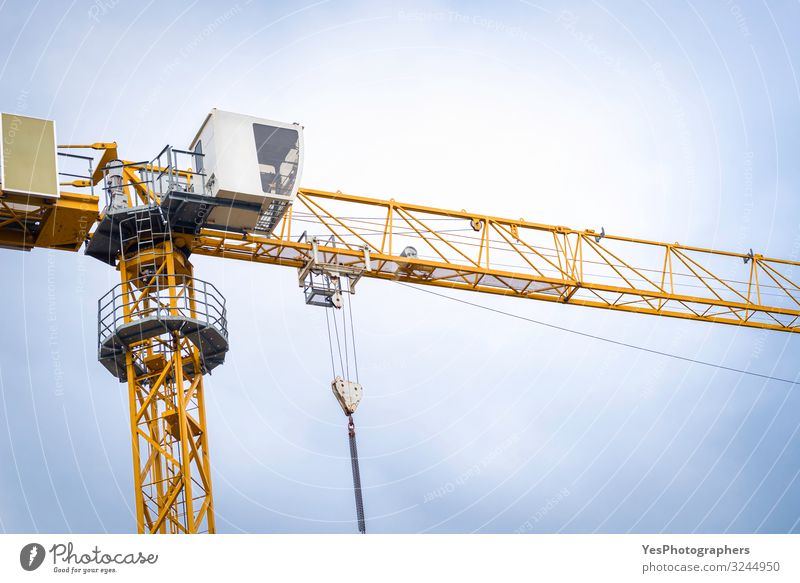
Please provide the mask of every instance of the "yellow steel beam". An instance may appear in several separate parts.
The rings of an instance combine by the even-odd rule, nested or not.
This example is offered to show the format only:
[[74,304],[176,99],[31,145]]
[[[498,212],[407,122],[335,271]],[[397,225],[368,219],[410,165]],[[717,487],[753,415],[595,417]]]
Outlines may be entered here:
[[[201,361],[198,349],[178,331],[138,341],[126,353],[126,362],[134,477],[137,529],[139,533],[214,533],[215,529]],[[157,304],[168,311],[170,316],[181,315],[180,309],[171,302],[167,306],[159,294],[169,290],[170,299],[183,284],[186,266],[180,265],[179,253],[166,241],[161,255],[150,259],[153,263],[162,262],[152,273],[154,284],[138,288],[136,284],[141,278],[141,258],[135,256],[119,260],[123,294],[120,300],[125,324],[135,323],[147,313],[147,307]],[[195,294],[192,287],[187,293]]]
[[[800,331],[800,289],[792,274],[800,264],[795,261],[656,241],[479,214],[319,190],[301,189],[295,204],[272,236],[241,235],[207,229],[189,242],[194,253],[300,267],[310,259],[310,242],[296,240],[302,231],[336,243],[324,245],[326,253],[356,265],[363,262],[368,248],[371,261],[365,276],[624,311],[794,332]],[[31,197],[0,196],[0,246],[26,250],[37,246],[77,251],[98,217],[98,197],[64,192],[58,200],[37,200]],[[139,184],[133,168],[126,168],[125,176],[131,204],[159,202],[146,185]],[[89,146],[116,157],[116,143],[97,143]],[[417,248],[418,257],[402,257],[399,252],[408,245]]]
[[[32,195],[19,195],[0,192],[0,247],[22,250],[29,250],[35,247],[41,247],[74,251],[79,250],[99,217],[99,197],[90,194],[61,191],[57,199]],[[117,158],[117,145],[113,142],[100,142],[91,144],[76,144],[58,145],[59,149],[91,149],[103,151],[94,173],[90,179],[63,182],[60,186],[70,186],[76,188],[84,188],[98,184],[103,178],[102,168],[110,161]]]
[[[800,262],[623,236],[425,206],[302,188],[292,209],[272,236],[243,235],[205,229],[189,243],[196,254],[302,268],[311,259],[311,236],[320,238],[320,252],[350,266],[364,265],[368,248],[369,264],[364,277],[377,278],[629,312],[790,332],[800,332],[800,288],[792,277]],[[407,246],[415,247],[418,257],[403,257],[400,252]]]
[[40,247],[76,251],[81,247],[92,227],[99,218],[98,207],[99,197],[87,194],[61,191],[59,199],[50,199],[31,196],[5,194],[0,196],[0,246],[20,250],[29,250],[35,247]]

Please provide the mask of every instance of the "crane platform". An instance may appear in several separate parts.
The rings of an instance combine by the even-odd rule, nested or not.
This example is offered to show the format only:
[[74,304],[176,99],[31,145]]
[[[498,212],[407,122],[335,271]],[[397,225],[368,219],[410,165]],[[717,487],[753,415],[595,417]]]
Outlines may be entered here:
[[[137,291],[129,286],[118,285],[99,300],[98,321],[98,359],[109,372],[121,381],[127,380],[126,353],[137,343],[178,332],[198,349],[201,370],[196,370],[193,361],[187,360],[184,364],[185,372],[192,374],[207,372],[224,363],[229,346],[225,300],[212,284],[190,277],[183,277],[174,285],[169,285],[157,277],[144,281],[138,281],[142,295],[137,299]],[[144,363],[134,362],[138,374],[147,373]],[[148,300],[143,301],[144,294]]]
[[[110,373],[122,382],[127,380],[126,353],[131,345],[159,336],[177,331],[190,340],[199,350],[202,370],[196,371],[193,362],[187,361],[184,365],[184,372],[188,374],[206,373],[224,363],[229,346],[226,332],[197,318],[168,317],[149,317],[131,323],[118,326],[112,334],[100,342],[98,350],[98,360]],[[137,364],[138,374],[145,374],[146,370],[143,366]]]

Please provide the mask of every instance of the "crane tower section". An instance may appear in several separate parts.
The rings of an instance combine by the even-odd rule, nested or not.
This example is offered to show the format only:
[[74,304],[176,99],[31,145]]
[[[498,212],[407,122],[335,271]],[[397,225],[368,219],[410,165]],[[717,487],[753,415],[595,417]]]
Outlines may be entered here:
[[138,531],[154,533],[194,533],[215,531],[205,409],[203,375],[223,363],[229,347],[225,300],[213,284],[195,278],[190,260],[192,238],[206,227],[243,235],[256,232],[269,236],[295,197],[302,159],[302,127],[212,110],[187,150],[167,146],[150,162],[107,161],[102,170],[106,204],[96,228],[86,246],[86,254],[120,269],[121,282],[100,299],[98,307],[98,359],[114,377],[128,384]]

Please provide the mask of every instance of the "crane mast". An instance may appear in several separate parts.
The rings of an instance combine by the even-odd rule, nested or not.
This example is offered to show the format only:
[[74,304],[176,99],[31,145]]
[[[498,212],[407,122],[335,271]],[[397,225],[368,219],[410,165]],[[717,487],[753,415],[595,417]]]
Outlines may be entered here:
[[[223,363],[228,344],[225,300],[213,284],[195,278],[187,251],[177,246],[154,189],[159,180],[177,180],[179,176],[173,165],[159,166],[115,162],[105,166],[105,180],[108,203],[87,249],[87,254],[117,267],[122,281],[98,301],[98,358],[111,374],[127,384],[130,414],[137,526],[138,533],[215,533],[210,462],[207,437],[203,375]],[[162,152],[174,160],[178,153],[169,148]],[[182,178],[190,180],[194,175],[181,172]]]
[[[39,247],[84,252],[118,269],[121,282],[101,298],[98,305],[98,360],[128,389],[138,533],[214,533],[215,525],[203,375],[223,363],[229,346],[225,300],[214,285],[194,277],[192,254],[296,268],[307,303],[330,306],[340,301],[340,279],[346,279],[349,293],[363,277],[634,313],[794,333],[800,332],[800,290],[794,276],[800,263],[748,252],[729,252],[605,233],[604,228],[581,230],[471,212],[289,186],[299,180],[301,132],[292,124],[276,124],[268,135],[256,128],[256,145],[260,135],[281,158],[275,164],[258,148],[258,164],[266,202],[241,196],[220,171],[210,171],[201,144],[208,148],[213,111],[188,151],[167,147],[149,162],[119,161],[116,142],[59,146],[59,157],[87,165],[84,174],[61,172],[56,196],[9,188],[10,181],[0,182],[0,247],[26,251]],[[106,198],[103,209],[93,189],[102,183]],[[346,414],[354,412],[356,403],[342,405]]]
[[153,247],[119,258],[121,283],[101,299],[100,342],[101,361],[127,383],[130,414],[137,526],[139,533],[195,533],[215,531],[210,464],[206,423],[203,375],[210,367],[216,343],[225,343],[224,302],[211,286],[194,278],[191,265],[169,239]]

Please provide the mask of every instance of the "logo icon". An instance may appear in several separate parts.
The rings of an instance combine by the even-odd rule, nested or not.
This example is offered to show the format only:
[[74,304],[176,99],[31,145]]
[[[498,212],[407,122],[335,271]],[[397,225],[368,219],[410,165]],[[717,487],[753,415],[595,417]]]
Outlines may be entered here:
[[40,567],[45,558],[45,550],[43,546],[37,543],[29,543],[23,547],[20,553],[20,563],[23,569],[27,571],[33,571]]

